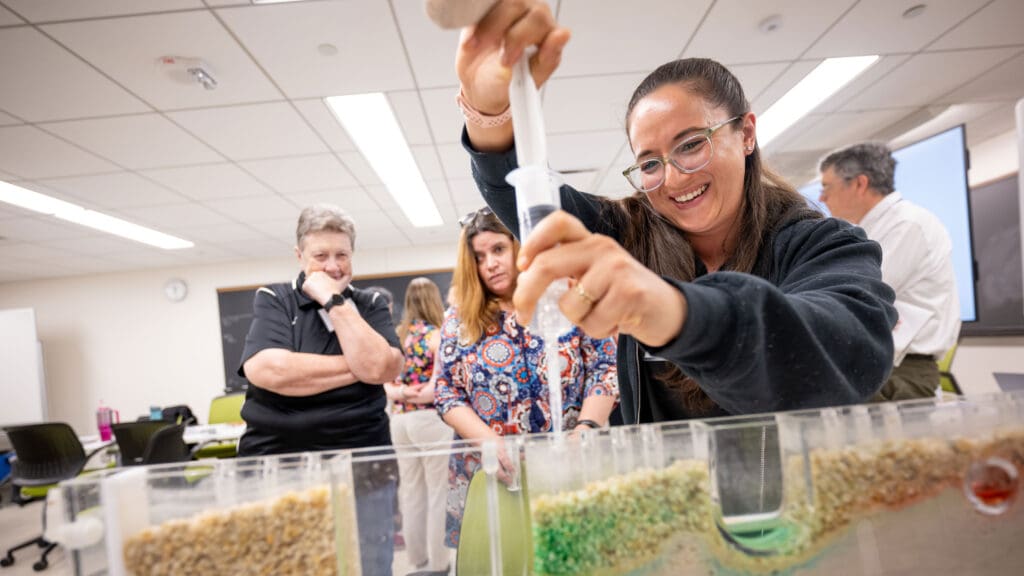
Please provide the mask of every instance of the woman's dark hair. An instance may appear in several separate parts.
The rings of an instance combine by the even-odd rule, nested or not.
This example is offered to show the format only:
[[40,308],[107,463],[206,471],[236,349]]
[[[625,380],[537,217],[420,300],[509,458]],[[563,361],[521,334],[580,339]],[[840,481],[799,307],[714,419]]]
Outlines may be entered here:
[[[746,156],[743,186],[743,201],[733,239],[726,241],[736,246],[721,269],[766,275],[769,270],[755,270],[760,252],[783,223],[799,219],[820,218],[821,214],[809,207],[801,195],[789,184],[763,164],[759,147],[755,145],[753,152]],[[605,212],[622,232],[622,244],[632,255],[655,273],[681,281],[692,281],[696,274],[695,254],[684,232],[657,212],[644,192],[623,199],[606,201]],[[750,105],[737,78],[725,67],[716,61],[700,58],[686,58],[666,63],[647,76],[635,90],[628,105],[626,117],[627,134],[633,109],[644,98],[661,87],[670,84],[679,84],[712,107],[725,109],[725,117],[742,116],[750,112]],[[658,376],[669,386],[683,389],[686,409],[695,414],[707,413],[716,405],[691,377],[687,377],[675,364]]]

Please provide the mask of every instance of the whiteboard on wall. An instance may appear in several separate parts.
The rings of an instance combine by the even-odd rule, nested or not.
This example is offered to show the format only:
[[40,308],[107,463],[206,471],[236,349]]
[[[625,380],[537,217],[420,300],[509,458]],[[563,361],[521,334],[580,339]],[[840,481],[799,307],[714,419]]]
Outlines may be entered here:
[[0,403],[0,426],[46,421],[45,387],[42,364],[41,348],[37,336],[34,310],[30,308],[0,310],[0,390],[3,399]]

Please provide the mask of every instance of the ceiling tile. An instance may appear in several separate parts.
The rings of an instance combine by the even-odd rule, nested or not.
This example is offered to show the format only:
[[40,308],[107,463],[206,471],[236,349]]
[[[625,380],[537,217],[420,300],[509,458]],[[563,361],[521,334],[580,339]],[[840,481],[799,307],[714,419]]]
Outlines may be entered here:
[[42,128],[129,169],[140,169],[164,167],[222,161],[222,156],[159,114],[140,115],[44,124]]
[[297,212],[298,208],[288,201],[277,196],[265,196],[261,197],[226,199],[208,201],[203,204],[225,214],[230,214],[232,218],[246,223],[261,220],[273,220],[279,218],[283,214]]
[[143,171],[142,174],[172,189],[189,198],[200,200],[271,195],[273,191],[234,164],[223,163]]
[[287,158],[278,158],[243,162],[239,165],[281,194],[358,186],[356,180],[333,154],[322,154],[310,156]]
[[[479,207],[484,203],[482,196],[474,180],[472,179],[448,179],[448,187],[453,200],[457,206],[469,204]],[[468,210],[464,212],[459,212],[460,217],[465,214]]]
[[845,104],[842,109],[849,110],[914,106],[925,105],[960,85],[970,81],[1015,53],[1016,49],[984,49],[961,52],[922,53],[913,57],[895,71],[886,76]]
[[[897,71],[903,64],[910,60],[910,55],[897,55],[893,56],[883,56],[859,76],[849,83],[839,92],[821,104],[814,112],[819,113],[825,113],[843,109],[846,103],[891,73],[902,74],[902,71]],[[804,63],[795,64],[794,68]],[[815,61],[815,66],[819,62]]]
[[42,178],[116,171],[118,167],[96,156],[42,131],[33,126],[0,127],[0,169],[23,178]]
[[50,261],[60,258],[68,252],[70,243],[65,242],[63,246],[47,246],[43,244],[29,243],[13,243],[0,245],[0,261],[15,258]]
[[[564,50],[561,65],[556,73],[557,77],[573,76],[585,74],[611,74],[648,71],[679,56],[710,4],[710,0],[632,0],[626,10],[618,2],[594,2],[590,0],[561,0],[558,15],[559,23],[573,31],[573,38]],[[629,35],[629,42],[618,42],[609,40],[623,37],[624,31],[643,31]]]
[[[292,98],[303,98],[405,89],[415,87],[388,2],[306,2],[221,9],[217,12],[240,40],[287,95]],[[333,55],[323,55],[319,47],[324,44],[332,45],[336,50]],[[368,65],[368,55],[372,55],[372,65]]]
[[747,99],[752,102],[789,69],[791,63],[774,63],[770,64],[729,65],[729,69],[738,79]]
[[420,88],[458,85],[458,80],[454,66],[454,60],[459,38],[459,30],[443,30],[425,16],[424,6],[422,2],[400,2],[391,2],[397,19],[403,42],[407,52],[417,84]]
[[140,245],[139,243],[128,239],[113,235],[98,232],[88,237],[76,239],[72,242],[61,241],[49,242],[42,244],[53,249],[59,250],[64,253],[71,252],[77,254],[93,255],[103,257],[108,254],[130,250]]
[[996,0],[977,12],[929,46],[928,49],[949,49],[999,46],[1024,43],[1021,31],[1021,22],[1024,22],[1024,3],[1019,0]]
[[[247,258],[260,259],[279,259],[283,261],[294,258],[294,237],[290,243],[280,240],[266,239],[246,241],[234,241],[218,244],[219,247],[238,254]],[[296,261],[296,273],[298,270],[298,265]]]
[[211,225],[220,224],[229,222],[228,218],[210,209],[195,203],[183,204],[165,205],[157,207],[149,207],[127,208],[120,211],[137,222],[153,227],[162,232],[173,234],[173,230],[181,227]]
[[316,204],[324,203],[336,205],[349,212],[361,212],[379,209],[378,204],[361,188],[356,188],[335,189],[306,192],[284,195],[298,206],[302,208]]
[[[456,88],[450,87],[445,87],[419,91],[426,114],[426,120],[429,125],[430,132],[422,136],[420,143],[431,143],[431,134],[433,143],[454,143],[459,142],[465,121],[462,113],[455,101]],[[422,119],[422,114],[418,117]]]
[[957,104],[949,106],[936,106],[919,109],[905,119],[900,121],[897,126],[911,120],[914,124],[909,129],[901,126],[902,132],[896,133],[888,142],[891,148],[899,148],[924,139],[961,124],[968,124],[968,138],[971,133],[971,127],[976,119],[985,116],[994,110],[1003,106],[998,102],[975,102],[977,103]]
[[382,182],[379,177],[360,152],[345,152],[338,154],[343,164],[356,179],[358,183],[364,186],[380,185]]
[[3,112],[0,112],[0,126],[22,124],[23,122],[17,118]]
[[914,18],[903,18],[902,13],[914,3],[888,0],[860,0],[855,7],[851,10],[834,26],[803,56],[807,58],[821,58],[875,54],[888,54],[914,52],[921,49],[990,0],[933,0],[927,3],[925,11]]
[[440,162],[434,146],[413,146],[411,150],[424,180],[432,180],[444,177]]
[[818,65],[821,61],[799,61],[793,63],[756,96],[744,87],[745,96],[751,103],[751,110],[757,115],[763,114],[767,109],[792,88]]
[[132,269],[152,269],[179,266],[185,262],[179,250],[170,251],[144,246],[140,249],[131,251],[105,254],[105,258],[115,263],[127,265]]
[[7,9],[0,5],[0,26],[5,26],[18,25],[24,23],[24,20],[23,20]]
[[[432,144],[431,131],[423,110],[428,102],[428,97],[443,97],[442,94],[446,94],[449,99],[450,108],[455,109],[458,120],[457,126],[461,128],[461,112],[459,112],[454,100],[455,89],[450,87],[439,90],[427,91],[405,91],[393,92],[386,94],[408,144],[413,145]],[[425,104],[421,105],[421,95]]]
[[89,202],[99,208],[116,210],[127,207],[149,206],[182,202],[182,197],[135,174],[126,172],[41,180],[38,182],[49,188]]
[[[43,30],[52,35],[86,60],[101,69],[116,81],[149,103],[161,109],[172,109],[270,100],[280,98],[279,92],[210,12],[204,10],[101,20],[91,20],[43,26]],[[200,59],[217,82],[216,90],[205,90],[187,73],[188,59]],[[176,57],[175,65],[159,64],[164,56]]]
[[248,257],[226,247],[222,246],[205,244],[206,245],[198,245],[191,249],[184,251],[180,251],[178,254],[185,263],[190,263],[202,265],[215,263],[237,261],[247,259]]
[[312,125],[314,129],[327,143],[331,150],[338,151],[348,151],[355,150],[355,146],[325,103],[323,99],[310,99],[306,100],[292,101],[300,114]]
[[203,245],[246,240],[267,239],[264,233],[244,224],[236,223],[222,223],[222,224],[193,227],[184,227],[175,229],[175,235]]
[[[752,3],[747,0],[718,0],[702,23],[683,56],[690,57],[709,57],[726,64],[791,60],[799,58],[808,47],[853,4],[856,0],[835,0],[828,2],[817,0],[779,0]],[[771,32],[762,32],[760,26],[768,17],[779,17],[778,27]]]
[[974,78],[959,88],[939,99],[940,102],[1003,101],[1015,101],[1024,96],[1024,50],[1017,56]]
[[26,18],[35,23],[47,21],[80,19],[177,10],[203,8],[202,0],[147,0],[141,3],[136,0],[104,0],[84,2],[77,0],[6,0],[6,4]]
[[291,246],[295,245],[296,239],[296,233],[297,221],[300,213],[297,209],[294,214],[289,215],[285,218],[247,223],[249,226],[262,232],[277,242],[284,242]]
[[870,139],[874,134],[911,113],[913,108],[874,110],[858,112],[836,112],[825,116],[802,134],[796,142],[787,147],[787,152],[811,151],[836,147],[837,142],[848,145]]
[[602,168],[613,160],[627,142],[625,134],[619,130],[609,131],[551,135],[548,140],[549,162],[552,169],[560,171],[593,170]]
[[0,92],[0,107],[12,114],[33,122],[91,116],[144,112],[150,110],[148,106],[35,29],[28,27],[0,29],[0,76],[6,79]]
[[553,78],[545,89],[543,107],[547,134],[553,134],[567,132],[578,132],[600,130],[618,130],[624,133],[625,117],[628,102],[635,88],[646,74],[619,74],[578,77],[574,78]]
[[53,240],[67,240],[84,237],[91,234],[90,229],[54,218],[40,216],[0,220],[0,236],[14,241],[27,242],[37,242]]
[[438,151],[443,169],[447,179],[459,179],[472,178],[470,163],[470,158],[468,153],[461,144],[444,144],[436,146]]
[[285,102],[270,103],[174,112],[168,114],[169,117],[212,147],[231,159],[238,160],[327,152],[326,146],[297,112]]
[[387,248],[404,248],[412,245],[406,236],[399,231],[397,227],[392,226],[388,228],[382,228],[359,233],[359,240],[354,254],[353,267],[354,274],[358,276],[361,270],[389,270],[388,266],[382,266],[379,262],[375,262],[376,266],[372,269],[370,261],[365,263],[359,259],[360,249],[365,247],[369,250],[373,250],[376,255],[377,251]]

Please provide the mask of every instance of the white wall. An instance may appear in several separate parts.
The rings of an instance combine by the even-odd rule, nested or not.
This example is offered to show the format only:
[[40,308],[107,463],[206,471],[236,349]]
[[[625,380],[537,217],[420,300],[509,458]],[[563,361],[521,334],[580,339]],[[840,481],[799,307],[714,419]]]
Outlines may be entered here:
[[[122,419],[130,420],[147,413],[150,405],[188,404],[205,423],[210,400],[223,393],[224,379],[217,288],[240,286],[291,280],[299,270],[294,255],[284,254],[279,259],[32,281],[0,284],[0,308],[35,308],[37,332],[43,347],[49,419],[69,422],[80,434],[95,433],[94,412],[100,400],[120,411]],[[357,250],[352,267],[355,275],[402,273],[454,267],[455,245],[417,247],[413,249]],[[189,294],[184,301],[173,303],[164,298],[162,288],[168,278],[179,277],[188,282]]]
[[999,388],[992,374],[996,372],[1024,373],[1024,337],[983,337],[963,338],[954,358],[951,370],[966,395],[997,392]]

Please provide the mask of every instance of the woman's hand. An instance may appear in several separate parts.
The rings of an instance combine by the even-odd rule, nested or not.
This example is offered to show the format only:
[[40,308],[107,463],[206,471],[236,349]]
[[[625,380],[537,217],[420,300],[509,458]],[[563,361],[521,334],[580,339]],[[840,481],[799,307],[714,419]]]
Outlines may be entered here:
[[538,301],[550,283],[559,278],[570,277],[570,288],[559,301],[559,307],[569,320],[580,327],[591,337],[602,338],[619,332],[631,334],[647,346],[662,346],[679,334],[685,321],[687,308],[686,300],[678,290],[636,260],[611,238],[589,232],[579,220],[564,211],[557,211],[542,220],[521,247],[517,264],[521,271],[513,299],[519,318],[531,318]]
[[[568,29],[558,27],[547,3],[542,0],[502,0],[495,5],[479,23],[463,30],[456,56],[456,68],[465,100],[476,110],[489,115],[498,115],[508,108],[511,68],[528,46],[537,45],[539,50],[530,58],[531,71],[537,86],[543,85],[560,63],[562,50],[570,37]],[[510,124],[488,129],[469,124],[470,139],[479,150],[492,151],[509,148],[512,140]]]

